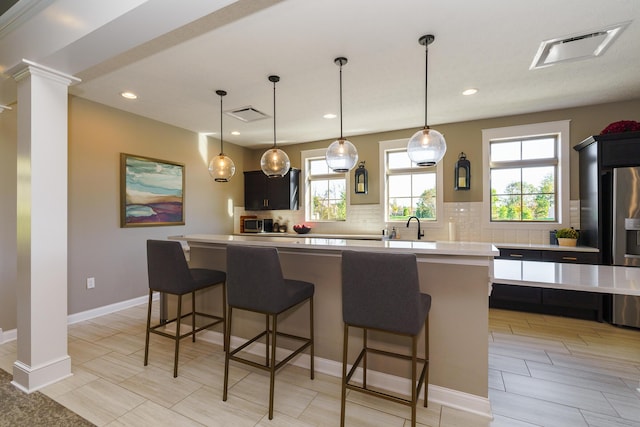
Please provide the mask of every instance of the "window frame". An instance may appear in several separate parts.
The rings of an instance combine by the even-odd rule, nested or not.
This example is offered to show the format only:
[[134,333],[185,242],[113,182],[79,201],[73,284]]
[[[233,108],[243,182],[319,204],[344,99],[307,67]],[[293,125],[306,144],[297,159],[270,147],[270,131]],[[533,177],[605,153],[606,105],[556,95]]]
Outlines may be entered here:
[[[483,173],[483,207],[482,212],[483,224],[491,228],[506,229],[512,229],[525,226],[529,229],[547,230],[551,227],[567,227],[570,222],[570,170],[569,152],[570,138],[570,120],[557,121],[489,129],[482,129]],[[528,139],[544,136],[553,136],[557,138],[556,146],[557,162],[557,173],[555,185],[556,191],[556,211],[557,217],[555,221],[491,221],[491,184],[490,179],[491,173],[490,150],[491,142],[515,140],[520,139]],[[549,159],[544,159],[539,161],[521,161],[521,165],[549,165]]]
[[[383,206],[382,213],[382,219],[384,223],[391,224],[404,224],[405,220],[389,220],[388,213],[388,186],[386,156],[387,151],[405,150],[409,139],[402,139],[379,141],[380,189],[379,203]],[[442,227],[445,222],[444,216],[443,171],[443,161],[439,161],[435,167],[425,168],[419,167],[410,169],[418,171],[429,169],[435,169],[436,179],[436,220],[425,220],[420,222],[423,228],[435,228]]]
[[326,148],[321,149],[305,150],[301,151],[301,159],[303,183],[301,187],[301,197],[304,202],[304,216],[306,222],[323,223],[343,223],[348,220],[350,200],[350,172],[340,173],[332,173],[331,176],[341,177],[345,178],[346,205],[346,210],[345,219],[318,220],[310,218],[312,210],[311,201],[310,197],[311,193],[310,188],[309,173],[307,165],[308,160],[326,159]]

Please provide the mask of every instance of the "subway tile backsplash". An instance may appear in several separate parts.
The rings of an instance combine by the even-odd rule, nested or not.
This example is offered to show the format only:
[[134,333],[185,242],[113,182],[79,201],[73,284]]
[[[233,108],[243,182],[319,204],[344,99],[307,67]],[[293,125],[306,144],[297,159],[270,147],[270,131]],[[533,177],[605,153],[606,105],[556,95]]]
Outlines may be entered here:
[[[482,224],[482,202],[455,202],[444,204],[444,220],[442,224],[436,227],[424,226],[425,234],[424,240],[450,240],[500,243],[543,244],[549,243],[549,231],[557,227],[553,226],[543,230],[527,228],[526,224],[512,230],[487,227]],[[393,223],[387,224],[381,220],[383,214],[381,205],[373,204],[369,205],[349,205],[347,213],[348,221],[332,222],[314,222],[304,221],[304,211],[270,211],[248,212],[242,207],[235,207],[234,234],[240,231],[239,216],[250,214],[256,215],[260,218],[272,218],[282,224],[287,224],[290,233],[294,224],[305,222],[313,227],[312,233],[325,234],[368,234],[379,235],[385,229],[395,226],[400,239],[417,239],[417,223],[413,220],[408,228],[403,224]],[[580,220],[579,200],[571,200],[570,205],[570,225],[575,228],[579,228]]]

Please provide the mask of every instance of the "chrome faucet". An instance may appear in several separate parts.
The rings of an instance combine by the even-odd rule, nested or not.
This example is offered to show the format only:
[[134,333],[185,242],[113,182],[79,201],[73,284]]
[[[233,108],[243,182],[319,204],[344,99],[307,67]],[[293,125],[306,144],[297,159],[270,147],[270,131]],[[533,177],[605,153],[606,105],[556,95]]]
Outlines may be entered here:
[[421,227],[419,218],[415,216],[411,216],[408,220],[406,226],[408,229],[411,219],[415,219],[417,221],[418,225],[417,234],[417,238],[420,239],[424,236],[424,232],[422,230],[421,232]]

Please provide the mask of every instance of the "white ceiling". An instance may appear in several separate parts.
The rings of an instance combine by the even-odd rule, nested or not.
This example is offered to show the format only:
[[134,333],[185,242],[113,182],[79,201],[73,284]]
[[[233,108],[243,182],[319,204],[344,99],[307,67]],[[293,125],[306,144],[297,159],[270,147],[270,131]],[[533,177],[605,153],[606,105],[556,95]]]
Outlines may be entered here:
[[[324,113],[339,113],[339,70],[333,59],[344,55],[349,61],[343,68],[344,132],[346,136],[423,126],[424,116],[424,48],[417,43],[420,36],[429,33],[437,38],[429,49],[429,124],[435,127],[439,124],[640,98],[640,0],[537,0],[533,1],[491,0],[237,0],[214,1],[190,0],[22,0],[0,19],[0,70],[5,74],[0,93],[0,104],[11,104],[16,92],[9,72],[23,57],[83,79],[70,89],[71,94],[197,132],[219,132],[219,89],[225,89],[224,110],[250,105],[272,116],[273,90],[267,76],[277,73],[282,79],[277,85],[277,142],[284,144],[336,138],[340,130],[339,119],[323,119]],[[600,57],[529,71],[541,41],[588,32],[626,21],[632,21],[611,47]],[[224,116],[224,140],[248,147],[266,146],[273,142],[273,123],[271,119],[248,123]],[[127,101],[118,94],[127,89],[139,94],[137,101]],[[462,96],[462,90],[473,87],[480,91],[474,96]],[[640,112],[631,110],[625,119],[640,120]],[[228,133],[234,130],[241,132],[237,137]]]

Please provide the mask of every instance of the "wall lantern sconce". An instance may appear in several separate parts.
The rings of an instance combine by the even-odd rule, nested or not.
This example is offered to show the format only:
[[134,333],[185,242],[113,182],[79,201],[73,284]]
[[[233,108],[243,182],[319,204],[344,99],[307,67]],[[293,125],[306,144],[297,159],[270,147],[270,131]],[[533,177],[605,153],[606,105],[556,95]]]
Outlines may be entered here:
[[365,168],[365,162],[361,161],[355,171],[355,194],[368,194],[368,172]]
[[466,154],[463,152],[461,152],[458,159],[455,164],[455,190],[470,190],[470,161],[466,159]]

